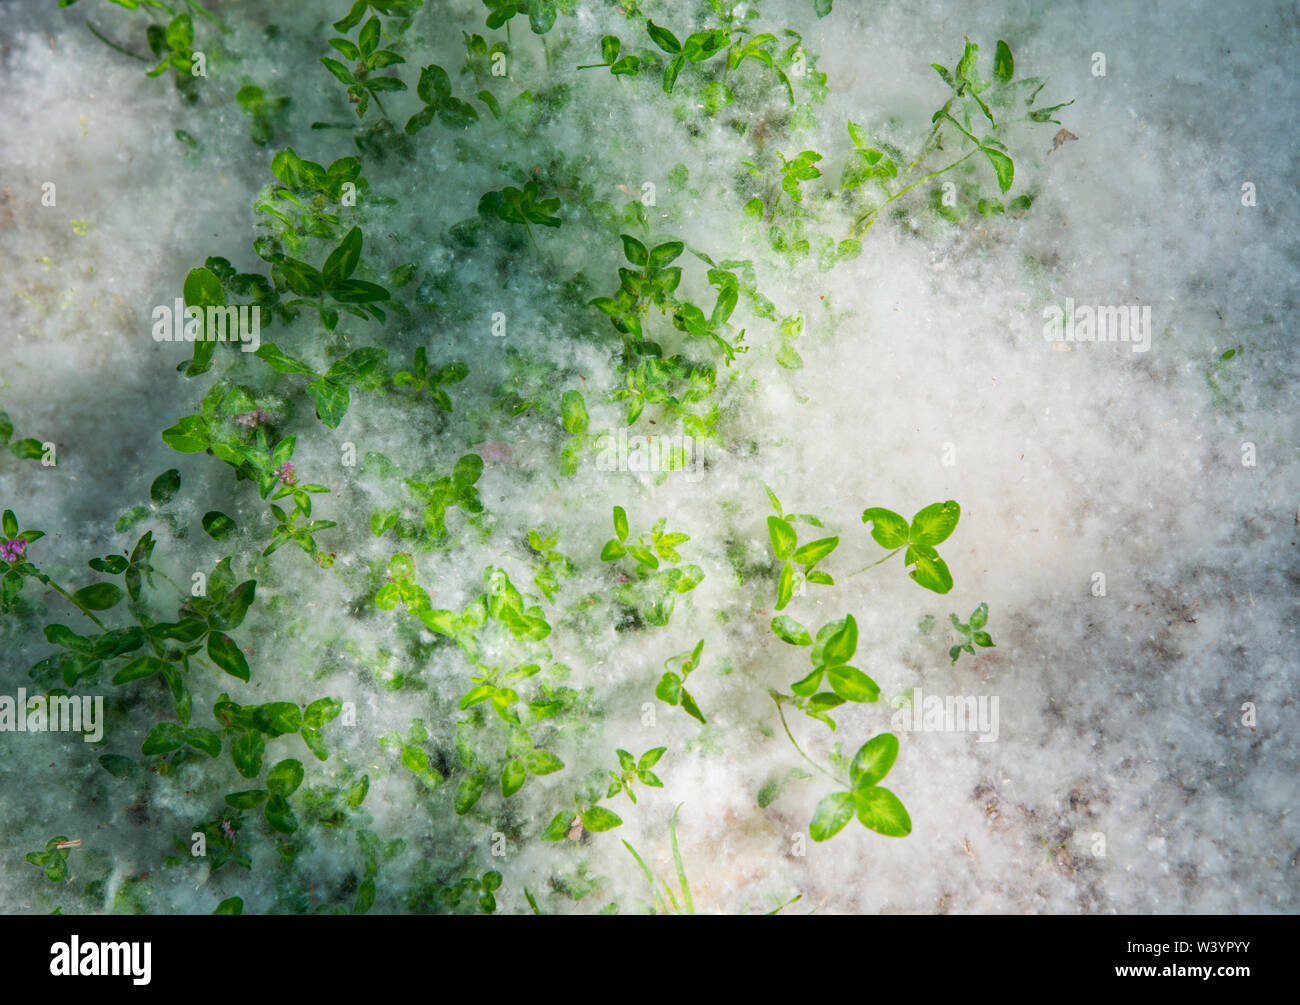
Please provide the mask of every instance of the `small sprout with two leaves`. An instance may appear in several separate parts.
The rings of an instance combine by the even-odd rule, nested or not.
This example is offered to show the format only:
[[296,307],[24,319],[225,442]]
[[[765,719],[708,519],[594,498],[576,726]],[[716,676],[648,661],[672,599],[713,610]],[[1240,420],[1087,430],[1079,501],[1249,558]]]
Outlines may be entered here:
[[[828,573],[815,569],[816,565],[832,553],[839,544],[838,536],[823,538],[799,546],[793,522],[802,521],[821,527],[821,520],[807,514],[785,514],[778,498],[768,487],[767,494],[777,514],[766,519],[775,558],[783,563],[779,578],[776,610],[783,610],[797,591],[801,593],[804,582],[833,587],[835,581]],[[795,566],[800,566],[802,571],[796,571]]]
[[859,571],[864,571],[879,564],[906,547],[905,566],[915,566],[908,575],[919,585],[939,594],[947,594],[953,586],[952,574],[934,547],[948,539],[959,521],[960,507],[957,502],[950,500],[942,503],[934,503],[917,512],[910,523],[898,513],[877,506],[863,511],[862,522],[872,525],[871,536],[883,548],[891,549],[890,554]]
[[[655,696],[670,705],[676,706],[680,704],[683,710],[703,724],[707,722],[693,696],[686,690],[685,683],[691,673],[699,667],[705,640],[701,639],[692,651],[671,657],[664,663],[666,670],[655,689]],[[671,664],[677,660],[683,660],[679,673],[670,669]]]
[[620,56],[622,45],[620,38],[613,35],[604,35],[600,41],[602,63],[579,65],[576,69],[601,68],[608,68],[615,77],[638,75],[641,68],[642,61],[640,57],[633,55]]
[[962,623],[954,612],[950,616],[951,622],[963,640],[950,648],[949,655],[954,665],[963,651],[975,655],[974,645],[986,648],[996,647],[989,633],[982,630],[987,623],[988,615],[988,603],[981,603],[970,616],[968,623]]
[[[772,631],[787,644],[811,647],[812,672],[790,686],[793,696],[773,696],[779,703],[787,702],[836,730],[836,724],[827,713],[846,702],[874,703],[879,697],[879,686],[867,674],[847,664],[858,649],[858,627],[853,616],[849,614],[843,619],[827,623],[819,629],[815,640],[801,623],[787,616],[777,616],[771,623]],[[824,680],[831,690],[818,691]]]

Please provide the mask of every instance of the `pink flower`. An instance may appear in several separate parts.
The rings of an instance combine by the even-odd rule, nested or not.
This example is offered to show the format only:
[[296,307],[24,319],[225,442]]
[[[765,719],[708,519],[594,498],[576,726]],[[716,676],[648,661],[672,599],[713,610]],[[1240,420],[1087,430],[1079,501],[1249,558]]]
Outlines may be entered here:
[[277,476],[283,485],[292,485],[296,483],[297,478],[294,465],[290,462],[285,461],[277,471]]
[[236,416],[237,423],[250,429],[254,429],[265,424],[270,420],[270,416],[259,408],[251,412],[246,413],[242,413]]
[[28,542],[22,538],[15,538],[0,543],[0,559],[14,565],[24,559]]

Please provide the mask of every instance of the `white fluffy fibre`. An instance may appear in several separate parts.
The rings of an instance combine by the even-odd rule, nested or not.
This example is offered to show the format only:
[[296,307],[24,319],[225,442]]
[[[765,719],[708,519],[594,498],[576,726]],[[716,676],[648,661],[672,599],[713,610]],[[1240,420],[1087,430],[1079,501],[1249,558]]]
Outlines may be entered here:
[[[293,546],[259,558],[271,522],[254,487],[211,456],[173,452],[158,434],[197,406],[213,377],[176,374],[189,349],[151,339],[148,318],[210,254],[257,272],[253,204],[282,145],[322,163],[357,152],[347,131],[309,127],[356,116],[318,60],[346,4],[215,4],[228,54],[194,104],[91,35],[84,22],[142,52],[144,15],[88,0],[62,11],[38,2],[5,3],[0,58],[0,403],[20,436],[57,445],[57,467],[0,453],[0,506],[47,533],[28,553],[57,583],[89,583],[88,558],[127,551],[147,528],[160,540],[155,565],[180,584],[234,550],[239,578],[257,578],[257,602],[236,635],[250,657],[250,684],[195,666],[194,724],[208,726],[220,690],[245,703],[336,696],[355,705],[355,724],[326,726],[330,760],[317,762],[293,736],[273,741],[267,761],[301,757],[311,786],[370,776],[369,795],[347,827],[310,829],[291,867],[258,812],[245,815],[253,870],[163,865],[228,792],[261,784],[237,777],[228,754],[172,775],[110,776],[95,759],[109,751],[134,757],[148,727],[173,715],[163,687],[134,685],[102,749],[65,735],[0,733],[0,907],[7,911],[207,912],[236,894],[251,914],[351,903],[363,868],[359,828],[397,845],[379,867],[375,912],[439,909],[411,893],[429,873],[442,884],[497,868],[501,911],[581,912],[648,910],[651,892],[624,838],[658,877],[672,878],[671,815],[698,912],[818,911],[822,913],[1292,913],[1300,909],[1296,676],[1300,477],[1293,392],[1300,362],[1286,319],[1296,304],[1295,9],[1291,3],[840,3],[819,21],[809,0],[758,0],[762,27],[798,29],[830,89],[814,120],[778,148],[823,152],[824,183],[833,189],[849,151],[845,120],[912,152],[946,93],[929,63],[954,64],[967,34],[986,58],[1006,38],[1020,72],[1040,76],[1074,139],[1052,150],[1053,125],[1017,133],[1015,194],[1035,193],[1028,214],[938,222],[921,188],[864,234],[862,256],[823,272],[766,259],[762,228],[742,217],[751,144],[725,123],[773,114],[754,60],[738,75],[737,102],[692,135],[657,82],[589,70],[603,34],[634,32],[611,5],[583,0],[542,41],[516,18],[508,94],[569,82],[573,101],[545,117],[531,147],[486,113],[463,135],[436,124],[415,135],[412,159],[361,157],[371,188],[396,202],[365,210],[366,260],[418,266],[406,296],[436,305],[381,325],[346,319],[328,336],[307,317],[262,334],[320,369],[354,346],[382,344],[395,371],[423,344],[435,365],[462,358],[471,368],[447,416],[402,394],[358,389],[338,430],[316,421],[301,378],[248,367],[299,442],[293,459],[304,479],[329,485],[316,514],[340,524],[318,538],[338,562],[323,570]],[[743,302],[734,319],[752,349],[718,372],[721,436],[698,479],[599,470],[590,456],[573,479],[558,476],[559,393],[582,389],[594,432],[623,426],[617,337],[599,312],[575,307],[564,286],[579,271],[592,281],[582,300],[614,290],[622,250],[566,196],[565,225],[508,248],[449,239],[483,194],[558,152],[594,196],[621,208],[647,179],[658,187],[651,228],[717,258],[751,258],[779,317],[803,311],[802,370],[779,365],[780,331]],[[471,667],[406,613],[376,610],[371,597],[399,543],[370,533],[370,511],[407,498],[360,459],[381,452],[408,474],[476,450],[485,458],[480,528],[451,511],[452,547],[414,556],[435,608],[467,604],[493,564],[531,593],[526,531],[551,526],[579,572],[544,609],[555,630],[548,643],[586,705],[546,743],[568,766],[504,800],[494,781],[472,814],[454,815],[455,727]],[[826,843],[808,840],[808,820],[833,783],[813,773],[785,736],[768,693],[804,676],[808,656],[771,633],[776,592],[764,484],[793,512],[817,514],[842,543],[826,565],[837,585],[809,587],[785,612],[813,628],[853,612],[861,633],[856,665],[881,685],[881,702],[838,709],[839,730],[787,712],[799,744],[822,765],[887,729],[908,690],[999,699],[996,743],[962,732],[904,730],[888,784],[912,815],[909,838],[881,837],[854,822]],[[635,536],[662,516],[707,575],[663,627],[617,632],[609,599],[616,578],[599,558],[616,504],[626,507]],[[946,597],[916,587],[896,559],[851,577],[883,554],[860,517],[870,505],[911,513],[946,498],[962,504],[960,526],[941,550],[957,584]],[[662,788],[608,801],[625,825],[572,843],[538,838],[586,773],[663,744]],[[399,124],[415,111],[418,66],[443,64],[459,97],[473,98],[460,29],[486,35],[481,4],[464,1],[418,15],[406,95],[384,97]],[[49,622],[91,627],[55,593],[28,581],[25,612],[0,616],[0,695],[32,686],[27,670],[54,651],[39,630]],[[1043,307],[1069,298],[1079,305],[1150,305],[1151,345],[1045,341]],[[548,405],[513,418],[492,403],[510,348],[556,366],[538,378]],[[709,725],[653,699],[664,660],[704,638],[704,662],[690,681]],[[450,780],[428,791],[378,739],[420,718]],[[293,100],[271,146],[255,146],[232,94],[250,81]],[[984,601],[995,646],[949,664],[950,613],[962,618]],[[183,476],[179,497],[125,534],[113,525],[172,466]],[[81,839],[63,886],[22,861],[55,834]],[[233,516],[242,536],[221,544],[199,527],[210,509]],[[713,305],[701,268],[687,259],[682,291]],[[696,26],[672,4],[640,5],[682,34]],[[489,334],[495,312],[510,319],[506,338]],[[342,444],[356,445],[357,467],[340,465]],[[161,582],[155,618],[173,619]],[[838,240],[850,221],[824,208]]]

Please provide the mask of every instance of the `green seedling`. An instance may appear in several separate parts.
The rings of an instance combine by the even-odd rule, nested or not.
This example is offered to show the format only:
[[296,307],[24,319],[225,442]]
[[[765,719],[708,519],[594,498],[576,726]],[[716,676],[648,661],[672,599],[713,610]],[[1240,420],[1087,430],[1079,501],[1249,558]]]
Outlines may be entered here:
[[[812,671],[790,686],[792,695],[772,694],[778,701],[792,704],[810,716],[836,729],[836,722],[826,713],[846,702],[874,703],[879,698],[879,688],[874,680],[857,668],[847,665],[857,651],[858,631],[856,620],[849,614],[843,619],[827,623],[819,629],[815,640],[803,625],[789,616],[779,616],[773,619],[771,626],[774,634],[788,644],[799,646],[811,646]],[[824,681],[830,690],[819,691]]]
[[560,587],[560,580],[573,577],[577,572],[577,568],[568,557],[555,550],[560,536],[559,529],[548,533],[537,529],[530,529],[528,533],[528,543],[530,550],[540,559],[531,566],[534,572],[533,583],[546,599],[553,602]]
[[446,364],[434,370],[429,369],[426,349],[421,345],[415,349],[412,370],[398,372],[393,379],[394,386],[400,387],[407,386],[418,392],[427,389],[433,401],[442,411],[449,412],[453,410],[451,398],[442,386],[457,383],[465,379],[469,372],[468,365],[458,361]]
[[617,562],[628,556],[635,561],[634,578],[623,582],[615,591],[616,597],[630,606],[640,607],[648,622],[658,626],[666,625],[672,614],[676,596],[690,592],[704,579],[704,572],[699,566],[691,564],[678,568],[660,568],[660,560],[678,565],[682,560],[676,548],[690,540],[690,536],[679,532],[666,532],[666,518],[660,518],[648,534],[643,533],[635,542],[629,541],[629,527],[626,512],[621,506],[614,506],[613,513],[615,536],[603,545],[600,557],[603,562]]
[[917,512],[910,523],[892,510],[876,507],[866,509],[862,516],[863,523],[872,524],[871,535],[878,544],[891,550],[889,554],[854,574],[859,574],[889,559],[900,550],[906,549],[904,560],[905,566],[916,566],[908,575],[919,585],[939,594],[949,593],[953,585],[952,577],[946,564],[934,547],[947,539],[956,527],[960,516],[960,506],[953,499],[942,503],[934,503]]
[[838,536],[818,539],[799,546],[793,522],[800,520],[821,526],[820,520],[807,515],[785,514],[779,500],[771,490],[765,486],[769,499],[777,515],[767,517],[767,525],[775,559],[783,564],[778,578],[776,610],[783,610],[797,592],[802,595],[804,583],[828,586],[834,586],[833,576],[814,567],[835,550],[839,542]]
[[49,839],[43,851],[28,852],[25,859],[30,864],[42,869],[47,880],[54,883],[62,883],[68,880],[69,870],[68,863],[69,849],[80,845],[80,841],[73,842],[65,836],[59,835]]
[[[1009,46],[1001,39],[996,46],[992,82],[982,77],[978,70],[978,45],[967,40],[961,57],[952,71],[938,63],[931,64],[953,94],[932,117],[933,124],[915,159],[900,173],[891,160],[866,145],[861,128],[850,123],[850,136],[858,149],[848,181],[878,180],[887,194],[889,180],[906,181],[921,162],[943,146],[943,130],[950,125],[972,148],[955,160],[890,194],[855,217],[854,232],[860,234],[873,224],[883,208],[919,186],[962,165],[977,154],[982,154],[994,173],[1000,193],[1005,195],[1014,184],[1015,164],[1009,150],[997,133],[1012,121],[1040,123],[1057,122],[1052,115],[1072,102],[1035,109],[1030,107],[1045,84],[1037,78],[1014,79],[1014,60]],[[1005,208],[997,200],[986,200],[981,215],[990,216]],[[994,110],[1010,112],[1017,109],[1026,109],[1020,119],[995,119]],[[1022,196],[1012,202],[1013,212],[1023,212],[1033,201]],[[975,131],[981,118],[991,127],[981,138]],[[955,212],[941,214],[950,217],[961,215]],[[940,203],[940,210],[953,208]]]
[[601,68],[607,67],[615,77],[629,76],[636,76],[640,72],[642,59],[635,55],[627,55],[620,58],[621,42],[617,36],[607,35],[601,38],[600,45],[603,63],[579,65],[576,69]]
[[271,142],[278,126],[282,125],[287,116],[287,112],[290,102],[289,97],[269,97],[261,87],[252,84],[243,86],[236,94],[236,103],[241,112],[250,118],[250,139],[255,145],[264,146]]
[[539,199],[540,191],[536,181],[530,180],[525,182],[522,189],[508,186],[499,191],[489,191],[482,196],[478,205],[478,213],[483,216],[494,216],[503,221],[523,226],[536,248],[536,244],[531,225],[536,224],[556,229],[562,225],[562,220],[554,215],[562,206],[559,198]]
[[478,115],[474,108],[466,102],[453,96],[451,92],[451,81],[445,70],[433,63],[422,69],[417,86],[417,94],[426,106],[410,117],[405,126],[406,134],[414,134],[431,124],[436,117],[448,129],[465,129],[478,120]]
[[336,242],[341,234],[340,209],[350,208],[360,202],[370,203],[382,201],[371,193],[369,183],[361,174],[361,161],[353,156],[337,158],[326,167],[299,156],[290,146],[273,155],[271,171],[278,183],[266,186],[259,195],[254,207],[262,217],[258,225],[269,233],[254,241],[254,247],[260,257],[269,262],[277,261],[283,251],[298,257],[306,251],[310,238]]
[[894,793],[878,784],[888,773],[897,757],[899,740],[891,733],[883,733],[869,740],[856,753],[850,765],[848,791],[833,792],[820,800],[810,824],[810,833],[814,841],[825,841],[837,834],[855,815],[864,827],[886,836],[904,837],[910,834],[912,827],[910,818],[904,806]]
[[975,645],[987,648],[994,647],[994,642],[989,634],[982,630],[988,622],[988,603],[981,603],[970,616],[968,623],[962,623],[954,613],[950,615],[952,624],[963,640],[949,649],[950,660],[955,664],[963,651],[975,655]]
[[[320,61],[333,76],[346,86],[349,101],[356,104],[358,118],[364,117],[372,98],[386,119],[387,113],[379,97],[381,93],[399,92],[407,90],[407,85],[397,76],[372,76],[376,70],[406,62],[404,58],[392,50],[379,48],[382,31],[380,18],[376,15],[369,18],[361,28],[356,44],[344,37],[330,39],[328,43],[346,58],[354,61],[354,66],[350,68],[332,57],[321,57]],[[339,31],[351,31],[350,26]]]
[[[704,640],[700,640],[693,650],[669,658],[664,664],[666,670],[655,689],[655,696],[672,706],[680,705],[686,712],[702,724],[706,724],[706,720],[694,698],[686,688],[685,683],[691,673],[698,668],[704,646]],[[671,665],[677,660],[681,660],[680,673],[671,669]]]
[[589,425],[589,417],[583,396],[579,391],[570,389],[564,392],[561,399],[561,419],[564,428],[571,436],[562,449],[560,472],[563,477],[573,477],[577,472],[582,454],[587,447],[590,437],[586,436]]

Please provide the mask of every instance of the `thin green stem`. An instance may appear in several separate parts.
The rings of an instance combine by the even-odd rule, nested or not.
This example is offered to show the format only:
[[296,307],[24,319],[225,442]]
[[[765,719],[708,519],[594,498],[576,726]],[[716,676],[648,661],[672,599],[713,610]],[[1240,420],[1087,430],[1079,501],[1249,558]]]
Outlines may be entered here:
[[60,594],[75,606],[103,631],[108,631],[107,627],[88,609],[83,605],[71,594],[43,573],[38,573],[37,578],[46,585]]
[[876,216],[883,208],[920,185],[956,167],[974,155],[981,148],[977,147],[947,166],[920,179],[892,196],[879,206],[871,209],[855,220],[854,229],[858,229],[869,218]]
[[850,577],[858,575],[886,561],[906,546],[901,546],[895,549],[885,556],[877,561],[872,563],[856,572],[850,574]]
[[774,702],[777,706],[779,715],[786,734],[801,757],[817,770],[837,783],[848,787],[846,782],[841,780],[811,759],[802,749],[791,733],[783,713],[783,709],[780,701],[773,697]]
[[116,51],[131,58],[148,63],[149,59],[129,50],[128,50],[109,39],[101,33],[87,19],[86,24],[91,33],[111,48]]

